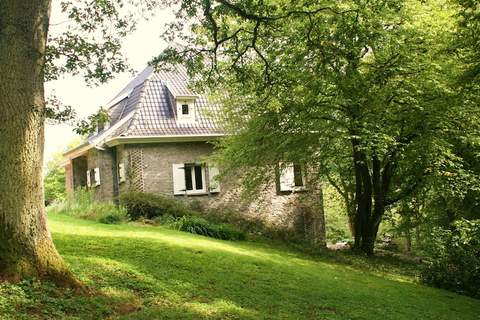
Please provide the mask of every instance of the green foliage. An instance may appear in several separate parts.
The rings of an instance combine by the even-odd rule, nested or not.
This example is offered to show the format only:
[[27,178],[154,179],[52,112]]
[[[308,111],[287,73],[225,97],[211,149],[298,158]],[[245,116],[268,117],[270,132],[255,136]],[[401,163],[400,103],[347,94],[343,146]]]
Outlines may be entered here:
[[74,130],[77,134],[85,136],[94,133],[98,129],[103,127],[105,123],[109,121],[110,117],[107,110],[101,107],[97,112],[91,115],[86,119],[77,121],[76,126]]
[[126,224],[116,225],[104,225],[63,215],[50,214],[49,224],[56,247],[78,277],[92,289],[91,294],[78,294],[68,289],[55,287],[47,282],[28,281],[16,283],[0,282],[0,318],[7,320],[52,319],[64,320],[89,319],[175,319],[198,320],[243,319],[247,320],[304,319],[333,319],[405,320],[414,319],[437,320],[456,319],[469,320],[478,319],[480,305],[477,300],[415,283],[413,277],[404,275],[404,265],[384,257],[366,258],[348,254],[335,254],[311,256],[299,253],[279,245],[250,242],[227,242],[158,227]]
[[127,209],[127,213],[130,218],[134,220],[141,218],[150,219],[166,215],[178,217],[194,214],[187,204],[174,198],[150,193],[136,192],[121,193],[119,200],[121,205],[122,205]]
[[105,215],[98,218],[98,222],[105,224],[116,224],[120,223],[125,220],[123,215],[118,214],[114,214],[110,213],[112,214]]
[[[225,240],[245,240],[245,233],[228,224],[211,222],[200,216],[204,216],[204,214],[198,211],[192,209],[192,207],[183,201],[173,198],[149,193],[137,192],[129,192],[120,195],[120,203],[127,208],[127,213],[130,218],[134,220],[142,219],[152,219],[156,222],[174,229],[187,232]],[[207,219],[210,216],[206,215]]]
[[65,169],[61,166],[62,156],[61,154],[56,154],[46,165],[44,180],[44,189],[45,201],[46,205],[65,200],[66,195],[65,176]]
[[477,0],[455,0],[460,5],[459,16],[459,20],[457,32],[457,37],[453,45],[463,60],[465,71],[461,80],[467,84],[477,84],[477,91],[480,78],[480,53],[477,51],[480,43],[480,2]]
[[348,220],[347,211],[345,208],[345,202],[341,198],[341,197],[331,186],[325,185],[323,190],[324,198],[325,225],[326,231],[327,242],[334,243],[341,241],[352,241],[352,236],[350,231],[348,228]]
[[428,251],[431,261],[422,273],[422,279],[425,283],[475,297],[480,298],[480,220],[469,221],[467,220],[458,220],[453,226],[453,230],[447,230],[438,228],[433,231]]
[[57,79],[65,74],[82,75],[89,84],[103,83],[113,78],[115,74],[131,70],[122,51],[122,42],[126,35],[132,32],[139,20],[144,18],[145,12],[158,6],[157,1],[145,0],[104,0],[100,1],[94,0],[77,1],[63,0],[59,5],[65,20],[62,24],[63,28],[59,29],[54,25],[50,26],[46,55],[46,61],[45,72],[47,81]]
[[194,216],[183,216],[178,218],[172,223],[169,224],[170,227],[176,230],[183,231],[191,233],[210,237],[225,240],[245,240],[246,237],[244,233],[234,227],[230,225],[224,224],[218,224],[212,223],[203,218]]
[[85,188],[79,188],[70,196],[62,202],[55,203],[47,208],[47,213],[58,213],[72,216],[84,219],[93,220],[107,224],[119,223],[127,220],[127,210],[122,206],[118,206],[111,202],[95,202],[93,190],[83,189]]
[[[230,135],[219,143],[217,160],[228,173],[242,177],[245,188],[250,194],[275,179],[274,167],[280,162],[300,162],[310,164],[319,178],[327,179],[342,196],[351,222],[362,223],[356,229],[361,249],[371,254],[374,237],[386,210],[425,184],[426,177],[447,172],[458,177],[456,185],[443,184],[443,188],[455,193],[466,176],[462,158],[457,156],[451,137],[479,136],[479,108],[465,107],[454,80],[463,71],[459,61],[446,50],[454,36],[456,7],[445,1],[347,1],[322,3],[307,1],[254,1],[243,4],[221,2],[214,6],[210,2],[184,0],[179,8],[177,21],[172,24],[166,36],[186,41],[190,46],[182,48],[172,46],[156,59],[154,63],[185,61],[190,73],[200,75],[194,83],[198,88],[208,88],[223,105],[222,122]],[[190,20],[193,25],[190,31],[180,27]]]

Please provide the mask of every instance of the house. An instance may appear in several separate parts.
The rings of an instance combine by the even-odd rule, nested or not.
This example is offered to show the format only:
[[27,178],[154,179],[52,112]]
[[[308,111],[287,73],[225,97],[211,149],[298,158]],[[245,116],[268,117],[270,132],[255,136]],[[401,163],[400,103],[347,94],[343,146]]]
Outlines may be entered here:
[[[264,194],[259,201],[243,203],[239,200],[239,187],[233,182],[218,181],[219,168],[204,159],[214,151],[212,142],[226,135],[215,119],[215,115],[221,111],[219,105],[209,102],[206,96],[191,91],[187,85],[188,79],[185,70],[180,67],[173,71],[154,71],[152,67],[148,67],[134,79],[106,106],[110,117],[109,122],[98,128],[97,133],[93,135],[83,144],[65,153],[66,163],[65,167],[67,188],[68,193],[79,187],[92,188],[97,200],[112,200],[128,190],[132,190],[166,195],[185,200],[195,199],[210,207],[228,206],[240,214],[245,214],[280,228],[298,229],[302,232],[311,227],[312,211],[304,209],[305,198],[301,199],[302,205],[298,203],[301,193],[297,192],[305,189],[301,167],[297,165],[287,166],[280,175],[277,184]],[[315,232],[324,241],[323,211]],[[310,212],[307,220],[305,212]]]

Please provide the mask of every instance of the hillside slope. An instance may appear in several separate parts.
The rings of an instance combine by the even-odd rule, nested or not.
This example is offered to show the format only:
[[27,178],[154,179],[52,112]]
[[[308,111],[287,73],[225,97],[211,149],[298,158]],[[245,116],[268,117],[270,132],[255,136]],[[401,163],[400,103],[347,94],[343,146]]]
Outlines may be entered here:
[[319,261],[278,247],[255,243],[221,241],[160,228],[128,225],[104,225],[60,215],[49,215],[49,222],[57,248],[83,281],[99,290],[100,294],[88,297],[71,294],[48,285],[26,282],[16,285],[0,285],[0,319],[247,319],[476,319],[480,318],[480,301],[413,283],[402,277],[383,277],[325,260]]

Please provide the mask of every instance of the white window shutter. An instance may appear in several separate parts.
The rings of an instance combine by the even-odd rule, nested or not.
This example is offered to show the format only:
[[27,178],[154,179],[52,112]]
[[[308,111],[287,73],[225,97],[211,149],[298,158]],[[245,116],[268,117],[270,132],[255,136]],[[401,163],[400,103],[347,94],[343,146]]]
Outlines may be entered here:
[[186,190],[185,179],[185,166],[182,162],[182,164],[172,164],[173,176],[173,184],[174,194],[176,195],[185,194]]
[[95,186],[99,186],[101,182],[100,181],[100,172],[99,168],[95,168],[94,171],[94,176]]
[[220,185],[219,181],[215,178],[219,175],[219,171],[217,167],[213,166],[209,166],[208,168],[209,180],[209,191],[212,193],[216,193],[220,192]]
[[86,172],[86,176],[87,180],[86,179],[87,183],[87,187],[91,187],[91,181],[90,170],[87,170]]
[[119,182],[125,182],[126,180],[125,168],[124,163],[119,163],[118,168],[118,174]]
[[294,186],[294,171],[293,164],[289,164],[282,169],[281,168],[280,175],[280,191],[292,191]]

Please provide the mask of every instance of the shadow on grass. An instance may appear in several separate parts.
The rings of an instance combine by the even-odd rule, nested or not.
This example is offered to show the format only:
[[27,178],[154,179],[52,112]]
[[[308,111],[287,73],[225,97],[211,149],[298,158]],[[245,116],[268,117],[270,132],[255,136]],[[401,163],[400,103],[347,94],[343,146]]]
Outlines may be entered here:
[[[283,255],[267,248],[263,248],[245,243],[236,244],[161,230],[145,232],[145,237],[122,236],[122,230],[113,237],[110,229],[105,236],[81,234],[55,233],[54,238],[58,249],[74,271],[88,284],[101,290],[104,296],[83,300],[91,319],[99,319],[92,315],[100,311],[102,316],[113,316],[128,319],[411,319],[474,319],[480,309],[474,301],[445,292],[409,283],[401,283],[373,276],[334,264],[306,260],[290,254]],[[458,299],[453,305],[452,299]]]

